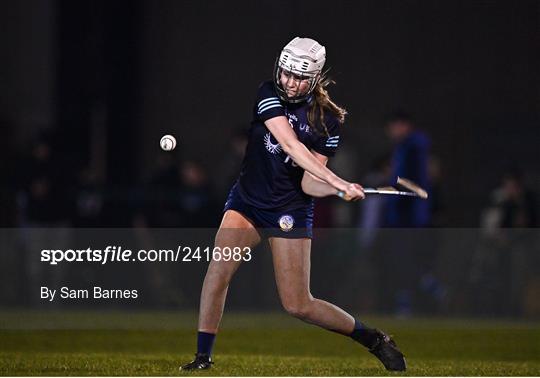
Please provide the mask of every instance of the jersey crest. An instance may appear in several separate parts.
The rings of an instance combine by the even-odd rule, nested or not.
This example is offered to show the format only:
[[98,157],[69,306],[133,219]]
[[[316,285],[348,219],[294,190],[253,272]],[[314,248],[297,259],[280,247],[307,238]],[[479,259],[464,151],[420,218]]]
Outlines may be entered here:
[[272,143],[271,137],[271,133],[269,132],[265,134],[264,139],[264,143],[266,148],[269,152],[273,154],[277,154],[281,152],[282,148],[280,144],[278,143]]

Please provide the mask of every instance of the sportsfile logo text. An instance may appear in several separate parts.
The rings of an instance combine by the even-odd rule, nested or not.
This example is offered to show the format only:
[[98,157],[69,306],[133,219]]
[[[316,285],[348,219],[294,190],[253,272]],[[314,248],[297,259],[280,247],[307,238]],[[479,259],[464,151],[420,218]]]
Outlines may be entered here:
[[109,246],[104,249],[93,249],[89,247],[85,249],[45,249],[41,250],[41,262],[45,262],[51,265],[56,265],[62,262],[96,262],[103,265],[107,263],[144,262],[197,262],[204,261],[208,262],[212,260],[221,261],[251,261],[251,248],[247,247],[204,247],[178,246],[176,250],[170,249],[140,249],[135,253],[130,249],[125,249],[121,246]]

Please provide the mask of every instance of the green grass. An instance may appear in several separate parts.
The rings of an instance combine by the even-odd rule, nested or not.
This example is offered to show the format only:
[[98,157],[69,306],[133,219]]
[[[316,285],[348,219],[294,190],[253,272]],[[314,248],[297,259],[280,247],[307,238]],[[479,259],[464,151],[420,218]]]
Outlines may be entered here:
[[90,313],[86,312],[64,313],[44,313],[0,312],[0,375],[20,376],[45,375],[99,375],[127,376],[136,375],[241,375],[316,376],[429,375],[486,375],[493,376],[540,375],[540,324],[508,322],[430,319],[395,320],[387,318],[368,318],[369,323],[384,329],[393,335],[407,357],[409,368],[406,374],[386,372],[375,358],[349,339],[305,324],[282,314],[258,314],[226,313],[221,331],[216,344],[214,368],[210,371],[187,374],[178,370],[180,364],[191,359],[195,346],[196,313]]

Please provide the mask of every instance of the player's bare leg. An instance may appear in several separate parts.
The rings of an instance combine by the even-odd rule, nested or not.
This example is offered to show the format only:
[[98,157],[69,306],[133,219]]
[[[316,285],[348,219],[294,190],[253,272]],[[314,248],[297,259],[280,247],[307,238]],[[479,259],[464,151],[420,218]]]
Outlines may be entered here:
[[[231,279],[242,262],[230,260],[230,261],[219,260],[221,261],[212,260],[209,265],[204,281],[201,294],[198,330],[204,332],[217,333],[219,325],[222,315],[228,288]],[[215,247],[222,249],[226,247],[232,248],[237,247],[243,248],[246,247],[254,248],[260,241],[260,236],[252,224],[241,214],[233,210],[229,210],[224,214],[223,219],[215,239]]]
[[355,320],[351,315],[333,304],[313,297],[310,292],[310,262],[311,240],[306,239],[269,238],[272,251],[276,282],[281,302],[285,310],[290,314],[303,320],[333,331],[344,334],[349,334],[354,330]]
[[310,292],[310,263],[311,239],[298,239],[270,238],[276,281],[280,298],[283,306],[288,313],[302,320],[351,337],[365,346],[380,360],[388,370],[405,370],[405,360],[393,341],[381,331],[367,327],[356,320],[349,314],[340,308],[328,302],[313,297]]
[[[211,260],[204,281],[201,294],[198,331],[198,350],[195,360],[183,366],[183,370],[204,369],[209,368],[212,362],[210,357],[212,344],[220,324],[230,281],[242,262],[231,259],[227,261],[223,260]],[[226,247],[232,248],[240,247],[243,251],[245,247],[254,248],[260,241],[260,236],[250,221],[241,214],[233,210],[227,210],[224,215],[215,239],[215,246],[222,250]]]

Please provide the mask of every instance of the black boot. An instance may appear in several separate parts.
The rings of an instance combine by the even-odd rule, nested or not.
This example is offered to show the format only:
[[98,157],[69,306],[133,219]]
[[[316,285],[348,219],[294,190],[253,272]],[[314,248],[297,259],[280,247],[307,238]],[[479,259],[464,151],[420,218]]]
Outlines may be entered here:
[[399,350],[395,342],[387,335],[379,330],[376,330],[377,334],[377,339],[376,341],[369,350],[369,352],[376,356],[383,364],[387,370],[394,371],[406,371],[406,362],[403,354]]
[[211,359],[210,355],[201,353],[197,353],[196,355],[195,353],[195,359],[191,362],[184,365],[179,369],[183,370],[200,370],[209,369],[213,363],[212,359]]

